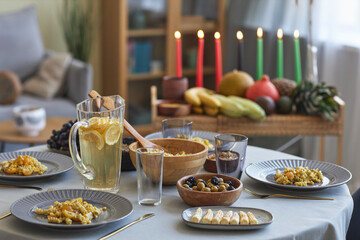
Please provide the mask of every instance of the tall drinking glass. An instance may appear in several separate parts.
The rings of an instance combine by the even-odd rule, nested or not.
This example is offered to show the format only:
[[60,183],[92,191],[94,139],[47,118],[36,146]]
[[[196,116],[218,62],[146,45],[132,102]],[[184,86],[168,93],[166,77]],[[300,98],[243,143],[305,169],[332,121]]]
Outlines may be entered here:
[[176,138],[189,139],[190,141],[192,134],[192,122],[188,120],[184,119],[173,118],[171,119],[164,119],[162,122],[162,132],[163,138]]
[[[121,159],[122,153],[121,148],[123,132],[123,125],[125,109],[125,102],[120,96],[115,95],[109,97],[114,103],[114,109],[110,110],[96,107],[98,102],[103,102],[103,97],[85,100],[77,105],[77,121],[73,126],[70,133],[70,152],[75,165],[79,171],[84,177],[84,182],[85,188],[89,189],[116,192],[119,190],[121,167]],[[77,149],[76,134],[79,133],[80,155]]]
[[215,136],[215,149],[217,173],[226,175],[240,179],[243,171],[245,161],[248,138],[246,136],[239,134],[220,134]]

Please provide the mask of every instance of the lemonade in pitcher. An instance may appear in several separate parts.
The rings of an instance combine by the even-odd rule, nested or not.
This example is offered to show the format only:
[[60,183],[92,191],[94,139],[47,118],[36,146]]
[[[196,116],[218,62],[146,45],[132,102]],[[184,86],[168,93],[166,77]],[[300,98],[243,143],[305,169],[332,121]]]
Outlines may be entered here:
[[121,148],[123,129],[122,121],[116,118],[104,117],[93,117],[87,120],[89,126],[80,126],[79,130],[79,134],[81,158],[83,159],[83,163],[93,174],[93,179],[84,179],[86,188],[107,191],[112,191],[119,188],[121,165],[121,155],[122,153]]

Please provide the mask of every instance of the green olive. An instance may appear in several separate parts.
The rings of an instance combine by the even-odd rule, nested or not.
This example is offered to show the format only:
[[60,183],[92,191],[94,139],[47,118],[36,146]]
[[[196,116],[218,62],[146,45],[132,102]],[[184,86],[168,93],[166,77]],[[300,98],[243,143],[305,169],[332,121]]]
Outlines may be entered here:
[[218,191],[222,191],[220,192],[225,191],[226,191],[226,187],[224,185],[220,185],[218,189]]
[[229,184],[223,182],[221,183],[220,184],[220,185],[224,185],[226,189],[227,188],[229,187]]
[[193,186],[192,188],[193,190],[197,190],[197,186]]
[[211,189],[208,187],[204,187],[206,188],[203,188],[205,192],[211,192]]
[[214,192],[218,192],[218,187],[217,187],[213,185],[211,188],[211,191]]
[[221,178],[218,178],[220,183],[224,182],[225,181]]
[[191,189],[188,184],[183,184],[182,186],[185,188],[190,189]]
[[197,190],[201,191],[204,187],[205,189],[205,184],[202,182],[198,182],[197,186]]
[[197,178],[196,183],[202,182],[204,180],[202,179],[198,179]]

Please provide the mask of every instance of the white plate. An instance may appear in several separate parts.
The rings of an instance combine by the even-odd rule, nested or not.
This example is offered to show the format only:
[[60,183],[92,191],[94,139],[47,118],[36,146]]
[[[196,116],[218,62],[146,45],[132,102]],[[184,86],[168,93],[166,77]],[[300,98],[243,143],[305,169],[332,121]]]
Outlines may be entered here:
[[[255,180],[266,184],[273,187],[280,188],[285,190],[302,191],[315,191],[337,186],[347,183],[352,177],[350,171],[345,168],[332,163],[316,161],[316,160],[287,159],[280,159],[278,160],[268,160],[252,164],[247,167],[245,171],[247,175],[251,178]],[[323,174],[323,183],[316,183],[313,185],[303,186],[287,185],[277,184],[274,178],[276,170],[279,170],[283,172],[284,168],[288,167],[295,168],[299,166],[306,167],[310,169],[319,169]]]
[[195,207],[184,210],[182,214],[182,217],[185,223],[190,226],[196,228],[206,229],[219,230],[253,230],[263,228],[267,226],[273,222],[273,217],[271,213],[267,211],[262,209],[243,207],[235,207],[213,206],[207,207],[201,207],[203,211],[203,217],[208,209],[212,209],[214,213],[219,210],[223,210],[224,214],[228,211],[238,212],[240,211],[249,212],[249,211],[253,213],[257,219],[259,223],[254,225],[234,225],[226,224],[228,225],[218,224],[213,224],[195,223],[190,221],[195,211],[199,207]]
[[[196,130],[192,131],[192,137],[198,137],[200,138],[209,140],[210,143],[214,146],[215,146],[215,136],[219,134],[220,133],[205,131],[201,131]],[[162,133],[163,132],[157,132],[150,134],[144,137],[147,139],[150,139],[163,138]]]
[[62,154],[60,154],[49,152],[37,152],[27,151],[25,152],[10,152],[0,153],[0,162],[6,161],[17,158],[17,156],[22,155],[28,155],[35,158],[43,164],[49,168],[42,175],[36,174],[38,173],[28,176],[10,175],[0,171],[0,180],[11,181],[24,181],[36,180],[53,176],[64,173],[64,172],[68,171],[74,167],[74,164],[71,158]]
[[[29,195],[13,203],[10,209],[11,213],[16,217],[22,220],[30,223],[47,227],[65,229],[84,229],[103,225],[121,220],[130,215],[133,210],[133,206],[129,200],[116,194],[106,192],[80,189],[66,189],[62,190],[48,191]],[[55,201],[63,202],[69,200],[81,197],[83,198],[83,200],[99,208],[106,207],[107,209],[97,218],[92,220],[90,224],[83,225],[80,223],[73,222],[72,226],[64,223],[59,224],[53,223],[48,223],[46,216],[37,214],[34,212],[36,207],[41,208],[47,208],[51,205],[53,205]]]

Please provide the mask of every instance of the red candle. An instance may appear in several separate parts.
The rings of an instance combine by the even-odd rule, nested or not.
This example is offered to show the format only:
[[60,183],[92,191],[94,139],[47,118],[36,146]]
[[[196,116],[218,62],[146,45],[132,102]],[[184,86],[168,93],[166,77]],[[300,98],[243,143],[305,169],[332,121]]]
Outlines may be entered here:
[[182,78],[182,54],[181,37],[181,33],[178,31],[176,31],[174,35],[175,35],[176,43],[176,77],[178,78]]
[[214,34],[215,42],[215,91],[218,92],[218,87],[222,78],[222,60],[221,45],[220,34],[221,33],[217,32]]
[[203,64],[204,46],[204,32],[201,30],[199,30],[197,34],[198,36],[198,45],[197,60],[196,79],[196,87],[203,87]]

